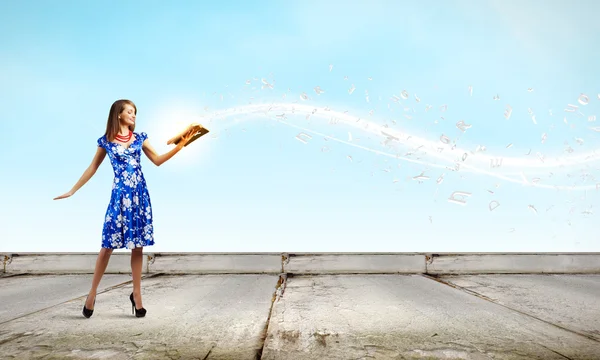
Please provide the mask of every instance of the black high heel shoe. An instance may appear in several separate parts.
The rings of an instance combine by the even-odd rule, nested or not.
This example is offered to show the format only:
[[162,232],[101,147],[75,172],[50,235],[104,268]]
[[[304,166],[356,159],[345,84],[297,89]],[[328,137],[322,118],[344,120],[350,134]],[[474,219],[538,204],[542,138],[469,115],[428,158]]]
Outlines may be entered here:
[[[93,315],[94,310],[92,308],[91,310],[86,308],[85,303],[84,304],[83,310],[82,312],[84,316],[84,317],[89,318]],[[94,299],[94,305],[93,305],[95,308],[95,303],[96,299]],[[86,298],[86,303],[87,301],[87,296]]]
[[135,317],[144,317],[146,314],[146,309],[142,307],[141,309],[137,309],[135,306],[135,302],[133,297],[133,293],[132,292],[129,298],[131,302],[132,306],[132,313],[133,315],[135,311]]

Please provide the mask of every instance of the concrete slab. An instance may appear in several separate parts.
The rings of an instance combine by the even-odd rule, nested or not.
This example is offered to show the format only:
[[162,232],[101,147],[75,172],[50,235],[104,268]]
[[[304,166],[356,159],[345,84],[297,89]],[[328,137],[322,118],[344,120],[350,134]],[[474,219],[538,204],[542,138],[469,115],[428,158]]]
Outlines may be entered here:
[[499,274],[503,273],[510,274],[519,274],[523,273],[538,274],[556,273],[563,274],[600,274],[600,254],[595,253],[566,254],[431,254],[427,256],[427,274],[483,274],[488,273]]
[[426,272],[425,256],[421,254],[290,254],[285,256],[284,265],[284,272],[296,274],[334,274],[355,273],[367,274],[371,273],[378,274],[389,273],[387,274],[410,273],[422,273]]
[[262,346],[273,295],[279,277],[271,275],[181,275],[152,277],[143,281],[143,303],[148,312],[146,318],[135,318],[131,313],[131,307],[128,297],[131,291],[129,287],[119,287],[98,295],[94,315],[88,320],[81,315],[83,299],[74,300],[4,323],[0,329],[0,353],[4,357],[59,359],[69,358],[84,359],[95,358],[118,359],[256,359]]
[[497,303],[522,312],[600,341],[600,276],[596,275],[481,275],[477,276],[448,276],[440,277],[440,280],[447,282],[476,294],[484,296]]
[[150,273],[183,274],[208,274],[212,273],[217,274],[221,273],[228,274],[234,273],[239,274],[251,273],[278,274],[282,272],[282,255],[277,253],[271,254],[193,254],[189,253],[183,254],[177,254],[162,253],[158,254],[149,254],[150,259],[148,269]]
[[[78,297],[87,296],[91,285],[92,276],[72,275],[29,276],[16,276],[0,278],[0,324],[15,318],[55,306]],[[131,277],[126,275],[105,275],[101,281],[98,292],[102,292],[117,286],[122,286],[131,282]]]
[[[5,273],[12,273],[45,274],[61,274],[70,273],[74,274],[81,273],[93,274],[98,253],[45,253],[43,254],[5,254]],[[112,253],[106,272],[108,274],[126,274],[131,273],[130,253]],[[147,256],[144,256],[143,265],[143,273],[147,273],[147,265],[148,261]]]
[[274,304],[270,319],[262,359],[289,359],[465,359],[598,359],[600,352],[600,342],[568,331],[419,275],[324,275],[288,278],[283,295]]

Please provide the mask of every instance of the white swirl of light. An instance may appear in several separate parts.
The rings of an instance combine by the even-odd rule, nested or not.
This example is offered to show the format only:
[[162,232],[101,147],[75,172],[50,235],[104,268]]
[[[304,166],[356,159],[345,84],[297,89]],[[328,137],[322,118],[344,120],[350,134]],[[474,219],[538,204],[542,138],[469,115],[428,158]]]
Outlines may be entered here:
[[[461,171],[483,174],[514,183],[556,190],[582,190],[597,189],[598,185],[572,186],[565,186],[541,184],[536,184],[527,180],[522,171],[558,169],[564,170],[568,167],[586,164],[600,159],[600,151],[596,150],[578,155],[543,159],[493,156],[460,148],[455,144],[433,141],[387,127],[344,112],[335,111],[327,108],[295,103],[272,103],[270,104],[252,104],[216,112],[204,117],[211,120],[228,118],[234,116],[259,116],[274,117],[279,123],[350,146],[381,155],[409,162],[421,164],[431,167],[442,168],[453,170],[446,165],[442,165],[374,149],[320,133],[310,129],[292,124],[286,121],[287,115],[296,115],[300,114],[322,119],[328,119],[335,118],[338,122],[385,139],[390,139],[396,144],[404,145],[434,158],[450,163],[460,164]],[[493,160],[502,159],[502,165],[491,171],[485,169]],[[518,176],[520,178],[512,178],[507,175]],[[467,154],[466,160],[460,160]]]

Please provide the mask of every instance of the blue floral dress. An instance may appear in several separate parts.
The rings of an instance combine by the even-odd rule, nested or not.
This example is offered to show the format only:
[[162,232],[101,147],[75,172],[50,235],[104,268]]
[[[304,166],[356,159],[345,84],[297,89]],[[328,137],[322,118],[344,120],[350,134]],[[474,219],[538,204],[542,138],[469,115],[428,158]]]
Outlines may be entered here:
[[128,148],[120,144],[109,142],[105,135],[98,139],[98,146],[105,149],[114,170],[114,178],[110,202],[107,209],[102,234],[102,248],[109,248],[113,249],[124,248],[132,249],[138,247],[154,245],[153,226],[153,221],[150,197],[140,163],[143,142],[147,139],[147,134],[143,132],[139,134],[134,132],[135,138]]

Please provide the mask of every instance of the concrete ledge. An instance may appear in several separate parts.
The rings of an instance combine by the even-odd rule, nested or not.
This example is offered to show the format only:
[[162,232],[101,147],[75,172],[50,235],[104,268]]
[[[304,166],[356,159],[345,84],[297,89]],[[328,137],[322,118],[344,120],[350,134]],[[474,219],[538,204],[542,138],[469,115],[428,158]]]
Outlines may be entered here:
[[161,254],[152,254],[148,256],[149,260],[148,273],[159,273],[174,274],[178,273],[187,274],[223,274],[227,273],[234,274],[260,273],[269,274],[278,274],[282,272],[282,255],[277,253],[269,254],[168,254],[165,253]]
[[425,256],[421,254],[302,254],[290,254],[284,257],[284,272],[295,274],[340,274],[349,273],[372,274],[423,273],[426,271]]
[[483,274],[487,273],[494,274],[547,274],[551,273],[562,274],[600,274],[600,253],[581,253],[579,254],[432,254],[427,256],[427,273],[432,275],[441,274]]
[[[427,274],[435,275],[460,274],[600,274],[600,253],[417,253],[211,253],[145,253],[143,273],[190,274],[276,274],[282,273],[299,274]],[[4,260],[2,273],[10,274],[21,273],[42,274],[93,273],[98,253],[21,253],[15,254],[5,253],[0,255]],[[130,274],[130,252],[123,253],[113,253],[106,272],[114,274]]]
[[[93,273],[98,254],[83,253],[59,254],[19,254],[5,255],[4,268],[5,273],[55,274],[62,273]],[[113,253],[110,259],[106,272],[108,274],[126,274],[131,273],[130,257],[130,253]],[[146,273],[147,265],[147,256],[144,257],[143,273]]]

